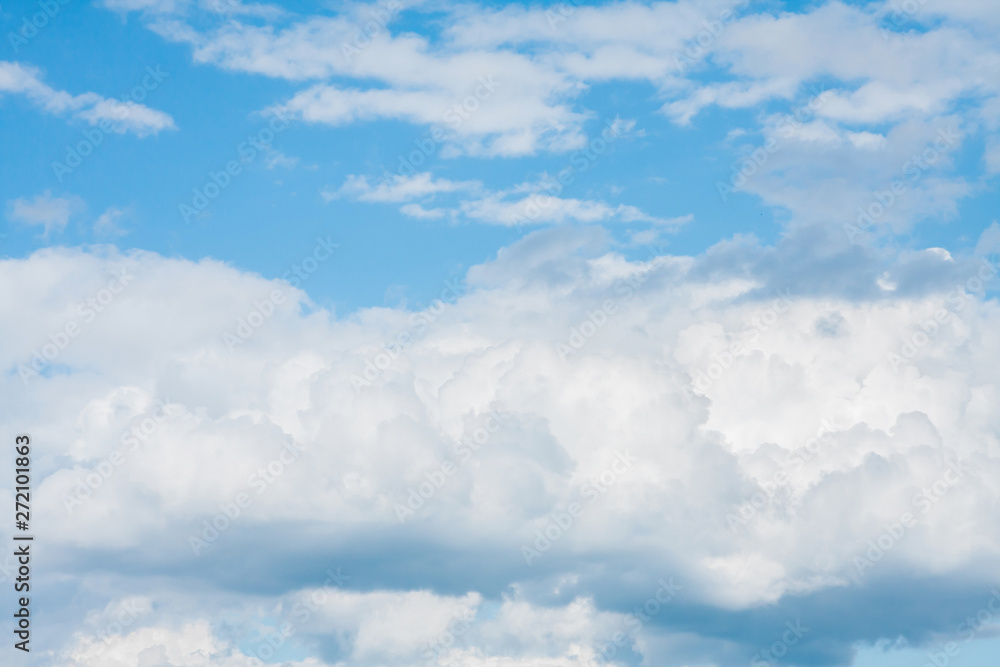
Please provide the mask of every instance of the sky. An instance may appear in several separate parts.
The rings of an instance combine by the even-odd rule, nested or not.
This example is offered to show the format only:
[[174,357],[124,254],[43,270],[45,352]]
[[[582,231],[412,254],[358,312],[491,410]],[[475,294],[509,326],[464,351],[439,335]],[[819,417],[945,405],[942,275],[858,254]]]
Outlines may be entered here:
[[[1000,650],[1000,259],[997,182],[1000,171],[1000,15],[990,0],[581,2],[517,4],[419,1],[250,3],[239,0],[22,0],[0,3],[0,438],[31,435],[31,653],[4,645],[3,664],[78,667],[524,667],[665,666],[993,667]],[[0,608],[15,613],[16,559],[0,555]],[[14,505],[14,459],[0,474],[0,493]]]

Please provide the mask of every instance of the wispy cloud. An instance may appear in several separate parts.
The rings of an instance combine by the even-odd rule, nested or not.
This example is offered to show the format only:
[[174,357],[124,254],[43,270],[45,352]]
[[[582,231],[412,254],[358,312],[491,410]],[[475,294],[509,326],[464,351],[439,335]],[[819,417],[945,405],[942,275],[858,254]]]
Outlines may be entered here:
[[[550,194],[550,181],[524,183],[505,190],[490,191],[477,181],[454,181],[434,177],[429,171],[408,176],[392,176],[377,184],[371,184],[366,176],[350,175],[338,190],[323,189],[320,194],[327,202],[343,197],[373,203],[393,203],[410,202],[400,208],[400,212],[409,217],[424,219],[446,218],[504,226],[563,224],[572,222],[595,223],[614,221],[650,223],[676,229],[693,218],[689,215],[665,219],[650,215],[635,206],[583,199],[564,198]],[[423,204],[435,200],[437,195],[457,195],[457,201],[429,208]]]
[[7,202],[7,209],[6,213],[8,220],[22,224],[42,226],[44,235],[49,236],[52,231],[58,232],[63,230],[73,216],[83,211],[85,207],[83,200],[75,196],[60,197],[52,195],[51,191],[47,191],[31,199],[19,198]]
[[343,197],[368,202],[395,203],[428,197],[440,193],[450,193],[482,189],[481,184],[475,181],[453,181],[446,179],[435,179],[431,173],[425,172],[407,176],[392,176],[374,185],[369,182],[365,175],[349,175],[342,186],[335,191],[323,190],[321,195],[328,201]]
[[21,95],[46,112],[56,115],[69,115],[93,125],[107,123],[110,131],[135,134],[140,137],[176,128],[172,116],[132,101],[119,101],[103,97],[97,93],[89,92],[76,95],[54,89],[43,83],[39,69],[12,62],[0,61],[0,93]]

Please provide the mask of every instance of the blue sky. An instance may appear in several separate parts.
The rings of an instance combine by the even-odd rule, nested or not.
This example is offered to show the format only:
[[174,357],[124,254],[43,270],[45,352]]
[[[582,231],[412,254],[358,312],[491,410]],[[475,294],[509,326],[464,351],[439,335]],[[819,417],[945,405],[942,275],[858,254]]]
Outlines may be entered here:
[[[141,102],[172,117],[173,126],[144,136],[110,134],[79,167],[59,178],[51,165],[66,160],[67,148],[85,139],[88,123],[42,113],[29,100],[5,95],[3,140],[6,150],[23,158],[4,161],[4,189],[7,200],[49,192],[51,197],[80,198],[85,206],[58,234],[42,237],[29,225],[9,224],[5,241],[10,256],[21,256],[53,242],[72,245],[107,242],[190,258],[212,256],[268,277],[279,277],[295,259],[304,240],[332,232],[345,252],[309,285],[310,296],[345,313],[371,305],[394,305],[401,292],[413,303],[425,303],[435,292],[439,276],[480,263],[519,236],[518,231],[475,224],[466,219],[417,221],[389,207],[322,200],[320,190],[337,188],[350,173],[376,178],[398,169],[399,156],[414,151],[414,142],[429,136],[429,126],[392,119],[328,126],[298,122],[275,138],[271,157],[253,161],[193,225],[184,225],[177,207],[236,155],[237,145],[262,127],[260,113],[301,88],[296,82],[193,62],[189,46],[168,41],[147,28],[148,13],[117,11],[85,3],[67,3],[56,18],[15,53],[11,61],[41,69],[48,86],[74,94],[91,91],[119,99],[141,83],[148,67],[159,68],[166,76]],[[758,133],[762,115],[790,110],[809,97],[807,90],[739,109],[708,108],[682,127],[656,112],[664,97],[650,81],[611,81],[591,84],[572,100],[588,135],[596,134],[603,123],[618,117],[636,121],[639,131],[618,143],[565,191],[567,195],[636,206],[659,218],[695,217],[667,240],[673,252],[696,255],[732,233],[754,234],[767,244],[780,238],[790,213],[751,192],[739,192],[722,202],[716,183],[727,182],[742,149],[763,144]],[[461,155],[449,158],[436,149],[422,168],[440,178],[478,179],[494,188],[507,188],[565,167],[571,151],[537,151],[505,159],[484,159]],[[957,251],[969,250],[996,206],[994,189],[985,186],[953,202],[957,210],[915,224],[902,240],[913,248],[934,245]],[[951,171],[974,183],[982,182],[983,134],[962,145]],[[395,30],[414,30],[437,42],[446,19],[426,8],[403,12]],[[94,221],[107,209],[123,210],[118,226],[128,233],[119,238],[94,233]],[[720,71],[702,63],[692,74],[695,82],[719,80]],[[17,26],[28,8],[5,4],[7,26]],[[817,89],[837,83],[817,75],[806,82]],[[287,14],[276,24],[291,25],[303,14]],[[725,140],[735,127],[748,132],[738,140]],[[624,224],[618,236],[649,226]],[[973,100],[955,98],[955,109],[967,108]],[[211,24],[211,18],[192,16],[192,22]],[[416,242],[423,249],[418,255],[409,251]],[[771,11],[798,9],[775,4]],[[277,155],[288,159],[269,164]]]
[[[0,272],[3,276],[3,432],[36,438],[38,537],[53,546],[39,560],[37,664],[232,667],[289,662],[297,667],[659,665],[697,667],[771,664],[918,667],[945,649],[948,665],[992,666],[998,649],[994,617],[966,638],[961,623],[987,606],[997,582],[1000,437],[997,320],[1000,22],[989,0],[854,2],[405,3],[248,3],[241,0],[21,0],[0,5]],[[667,602],[657,598],[664,577],[682,586]],[[607,641],[623,628],[634,628],[611,656]],[[653,599],[657,611],[637,621],[631,610]]]

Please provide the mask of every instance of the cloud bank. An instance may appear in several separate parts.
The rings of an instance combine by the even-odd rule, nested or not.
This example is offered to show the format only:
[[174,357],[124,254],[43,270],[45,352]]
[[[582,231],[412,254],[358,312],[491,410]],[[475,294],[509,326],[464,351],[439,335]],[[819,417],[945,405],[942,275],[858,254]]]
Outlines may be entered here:
[[[785,659],[790,664],[848,665],[856,645],[888,639],[918,644],[950,633],[989,598],[997,560],[997,302],[982,297],[997,281],[996,224],[982,236],[979,255],[959,258],[934,250],[882,258],[846,245],[837,262],[851,262],[853,283],[831,282],[818,262],[802,280],[779,284],[764,268],[775,258],[802,253],[794,236],[773,247],[725,241],[697,258],[653,252],[646,259],[626,260],[601,228],[565,227],[534,233],[467,273],[464,294],[417,311],[373,308],[342,318],[316,306],[297,288],[210,261],[191,262],[140,251],[50,249],[0,264],[4,283],[24,286],[1,302],[7,317],[24,323],[5,340],[3,393],[12,413],[39,425],[38,519],[48,548],[41,569],[63,578],[78,604],[90,603],[92,621],[64,646],[50,645],[52,664],[249,665],[266,644],[294,665],[406,665],[432,659],[455,665],[578,665],[676,661],[698,664],[744,663],[798,627]],[[940,593],[934,606],[911,604],[902,616],[898,604],[931,589]],[[130,596],[151,600],[130,616],[114,606]]]

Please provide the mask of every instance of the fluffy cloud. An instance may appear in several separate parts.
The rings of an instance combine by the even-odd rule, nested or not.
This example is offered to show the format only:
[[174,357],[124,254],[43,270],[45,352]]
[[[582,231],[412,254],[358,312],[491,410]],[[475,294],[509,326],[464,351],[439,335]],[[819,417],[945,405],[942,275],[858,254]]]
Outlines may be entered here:
[[[321,82],[301,91],[280,106],[284,112],[309,122],[337,125],[363,120],[390,118],[431,125],[467,152],[491,155],[525,155],[541,150],[564,150],[581,146],[584,139],[579,128],[587,116],[571,110],[563,101],[579,93],[580,87],[522,55],[510,52],[492,53],[468,51],[440,53],[430,47],[425,39],[411,34],[395,37],[388,34],[393,11],[382,8],[334,18],[312,17],[282,28],[231,23],[205,35],[177,22],[158,23],[155,28],[170,40],[192,43],[195,61],[213,63],[226,69],[251,72],[295,80],[326,79],[334,76],[381,81],[384,85],[377,88],[348,87]],[[370,23],[377,27],[362,43],[356,37]]]
[[[131,567],[132,580],[114,577],[110,589],[153,598],[157,615],[114,641],[124,660],[140,654],[179,664],[243,665],[219,618],[254,619],[253,604],[278,628],[309,597],[323,568],[341,565],[352,578],[296,624],[296,646],[328,664],[409,664],[454,617],[474,612],[478,620],[445,655],[457,665],[588,664],[668,577],[684,588],[615,650],[619,661],[743,662],[799,618],[810,629],[790,658],[846,665],[855,642],[902,635],[914,643],[954,628],[936,609],[911,613],[902,629],[884,606],[937,580],[953,586],[949,610],[964,615],[996,581],[997,397],[997,304],[975,295],[996,287],[995,265],[934,250],[884,260],[844,245],[833,259],[804,255],[796,234],[771,249],[734,239],[697,258],[657,254],[629,261],[613,250],[602,230],[566,227],[533,234],[468,273],[465,295],[420,312],[375,308],[338,320],[289,286],[209,261],[195,263],[153,255],[51,250],[0,264],[5,283],[22,285],[0,307],[23,323],[5,342],[3,392],[14,414],[37,425],[39,537],[60,557],[44,566],[60,576],[87,577],[98,549],[101,568]],[[200,614],[214,629],[177,625],[208,584],[221,591]],[[166,569],[183,573],[180,590],[168,594],[152,582]],[[89,635],[72,647],[84,665],[99,639]],[[872,613],[849,621],[838,610],[846,604]],[[778,280],[768,270],[776,263],[790,267]],[[77,322],[78,335],[63,337],[68,321]],[[982,236],[987,253],[1000,230]],[[40,370],[22,381],[19,366]]]
[[[248,623],[247,632],[239,641],[225,641],[206,619],[169,625],[151,624],[122,632],[77,633],[72,644],[61,652],[63,661],[76,667],[117,666],[234,667],[258,667],[288,653],[291,646],[318,645],[328,659],[282,660],[288,667],[324,667],[328,665],[389,665],[438,664],[460,667],[544,665],[548,667],[594,667],[601,664],[592,645],[622,628],[623,615],[596,611],[591,600],[580,599],[555,608],[538,607],[514,598],[506,598],[497,608],[487,611],[480,596],[472,594],[461,597],[440,596],[427,591],[351,593],[333,588],[307,588],[282,598],[275,623]],[[504,646],[507,654],[495,654],[484,646]],[[112,610],[128,609],[128,601],[122,601]]]
[[[337,126],[388,119],[428,127],[415,146],[441,145],[441,156],[514,157],[581,150],[598,109],[614,117],[623,101],[645,107],[644,136],[706,132],[704,164],[716,161],[714,139],[735,156],[721,166],[716,191],[737,216],[737,193],[755,195],[787,220],[775,245],[735,234],[694,257],[642,245],[691,221],[564,190],[556,184],[587,155],[556,156],[556,182],[546,161],[500,185],[426,172],[375,179],[355,173],[319,192],[323,198],[393,206],[414,219],[545,226],[466,272],[464,289],[442,279],[442,299],[421,310],[366,308],[345,316],[313,302],[299,287],[209,259],[193,261],[106,246],[49,249],[0,263],[1,306],[5,322],[0,383],[9,433],[33,429],[38,598],[49,630],[37,639],[39,661],[62,667],[259,667],[259,661],[307,667],[402,667],[426,662],[464,667],[673,664],[743,666],[783,637],[794,636],[789,664],[848,665],[858,645],[921,645],[955,637],[997,586],[1000,457],[997,223],[957,247],[898,250],[884,239],[929,219],[949,219],[982,184],[959,161],[1000,172],[1000,149],[986,131],[1000,127],[994,6],[983,0],[924,5],[903,17],[893,4],[825,2],[797,12],[750,13],[741,0],[504,7],[346,4],[333,13],[298,14],[233,0],[104,0],[190,51],[195,63],[285,81],[278,98],[260,103],[309,125]],[[48,113],[143,136],[175,127],[171,116],[134,103],[52,89],[29,65],[0,62],[0,93],[18,95]],[[6,202],[7,219],[56,233],[73,220],[83,201],[46,193]],[[111,207],[95,220],[95,232],[114,235],[128,210]],[[627,223],[628,247],[600,226]],[[295,159],[274,151],[267,167],[295,167]],[[434,29],[421,36],[408,27],[432,17]],[[0,582],[16,572],[10,556],[0,563]],[[636,125],[617,118],[612,137]]]
[[[334,17],[314,17],[280,28],[231,24],[204,35],[175,22],[156,26],[166,37],[193,44],[196,61],[296,80],[341,77],[379,79],[390,88],[346,89],[322,83],[297,95],[288,106],[309,120],[337,123],[372,117],[404,118],[421,123],[442,123],[442,113],[477,85],[479,76],[494,75],[502,87],[460,133],[513,133],[515,125],[503,122],[504,115],[539,134],[578,132],[582,115],[568,107],[583,88],[598,81],[635,79],[650,82],[674,99],[663,110],[684,124],[706,106],[750,107],[775,98],[791,99],[804,83],[828,76],[840,82],[842,101],[830,104],[823,114],[847,123],[876,123],[941,114],[955,100],[971,91],[995,97],[999,91],[990,74],[996,48],[960,26],[946,26],[921,32],[886,31],[884,17],[834,1],[803,13],[742,15],[745,2],[681,3],[627,4],[598,7],[456,9],[444,42],[435,45],[413,34],[392,35],[391,22],[402,6]],[[700,85],[698,63],[710,64],[733,80]],[[354,42],[366,19],[378,26],[359,48]],[[569,149],[579,145],[569,134],[559,141]]]
[[[434,127],[455,151],[484,156],[522,156],[544,151],[569,151],[584,145],[583,123],[594,115],[592,111],[576,108],[576,101],[591,83],[619,79],[645,81],[660,87],[677,86],[678,53],[704,29],[703,25],[732,2],[655,3],[651,8],[630,3],[609,8],[495,9],[455,7],[443,41],[395,31],[393,23],[402,11],[425,11],[420,5],[405,8],[402,3],[347,8],[337,16],[312,16],[264,26],[234,21],[206,30],[196,30],[179,19],[159,20],[150,26],[169,40],[191,44],[194,59],[230,70],[250,72],[297,81],[316,81],[281,105],[281,109],[306,121],[336,125],[372,119],[397,119]],[[326,81],[336,76],[352,83]]]
[[[125,635],[116,635],[99,641],[87,636],[78,637],[76,645],[66,652],[65,657],[73,667],[159,667],[167,665],[171,667],[258,667],[263,663],[257,658],[245,655],[214,636],[210,625],[203,621],[185,625],[177,629],[162,627],[150,627],[139,629]],[[322,667],[321,663],[312,659],[287,663],[291,667]]]

